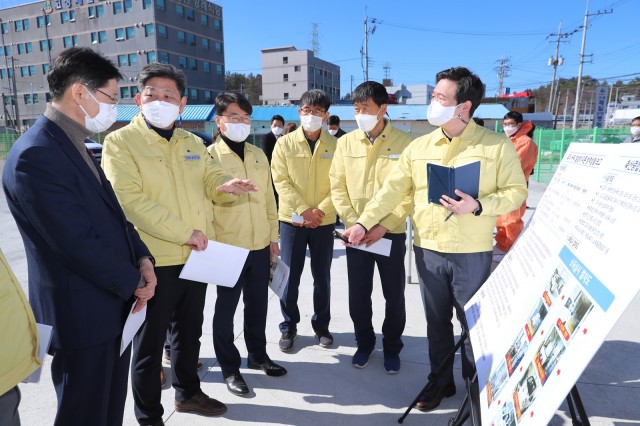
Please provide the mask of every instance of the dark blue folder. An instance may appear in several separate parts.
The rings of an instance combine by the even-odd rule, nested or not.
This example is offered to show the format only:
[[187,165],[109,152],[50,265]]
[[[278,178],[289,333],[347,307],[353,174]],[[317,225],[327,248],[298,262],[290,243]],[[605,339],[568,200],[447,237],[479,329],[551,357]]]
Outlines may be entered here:
[[474,198],[478,198],[479,190],[480,166],[480,161],[476,161],[471,163],[456,167],[452,167],[431,163],[427,163],[428,202],[437,204],[441,204],[439,200],[443,194],[458,201],[461,198],[455,194],[453,190],[458,189]]

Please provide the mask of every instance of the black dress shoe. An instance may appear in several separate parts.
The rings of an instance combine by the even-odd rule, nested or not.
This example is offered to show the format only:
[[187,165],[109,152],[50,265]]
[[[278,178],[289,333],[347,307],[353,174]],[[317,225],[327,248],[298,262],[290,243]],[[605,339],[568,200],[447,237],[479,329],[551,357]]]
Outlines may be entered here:
[[239,396],[243,396],[249,394],[249,389],[246,383],[240,373],[235,373],[224,379],[226,383],[228,391],[233,394]]
[[267,358],[264,362],[258,363],[248,359],[247,367],[250,369],[262,370],[264,372],[269,376],[274,376],[272,377],[281,376],[287,374],[287,370],[283,367],[273,362],[271,359]]
[[420,398],[416,404],[416,408],[421,411],[424,412],[430,411],[438,407],[444,398],[453,396],[456,392],[456,388],[454,383],[449,383],[443,387],[437,388],[433,388],[426,392],[420,395]]

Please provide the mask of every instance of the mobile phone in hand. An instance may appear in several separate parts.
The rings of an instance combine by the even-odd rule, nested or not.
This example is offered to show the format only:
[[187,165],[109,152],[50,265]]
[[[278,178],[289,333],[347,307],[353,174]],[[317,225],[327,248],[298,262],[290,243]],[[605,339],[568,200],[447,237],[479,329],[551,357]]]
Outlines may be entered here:
[[339,239],[346,243],[349,243],[349,239],[343,235],[343,234],[338,231],[334,230],[333,233],[334,236]]

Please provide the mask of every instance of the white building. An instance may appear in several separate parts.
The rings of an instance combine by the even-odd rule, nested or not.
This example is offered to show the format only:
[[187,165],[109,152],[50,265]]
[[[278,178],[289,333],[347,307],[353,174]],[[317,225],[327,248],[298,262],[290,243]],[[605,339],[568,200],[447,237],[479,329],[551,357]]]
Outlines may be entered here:
[[300,96],[305,92],[311,89],[321,89],[328,95],[332,103],[337,103],[340,98],[340,67],[336,65],[318,58],[309,50],[297,50],[294,46],[262,49],[262,99],[263,105],[299,105]]
[[395,98],[399,104],[414,105],[428,105],[431,101],[432,94],[435,87],[427,84],[422,84],[408,85],[402,84],[399,86],[387,86],[386,88],[389,95],[395,96]]

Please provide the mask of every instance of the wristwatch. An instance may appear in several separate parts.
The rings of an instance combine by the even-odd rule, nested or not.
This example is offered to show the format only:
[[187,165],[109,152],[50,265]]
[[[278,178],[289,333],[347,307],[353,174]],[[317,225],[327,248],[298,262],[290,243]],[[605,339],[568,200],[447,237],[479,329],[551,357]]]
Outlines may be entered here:
[[478,207],[472,212],[474,216],[478,216],[482,213],[483,209],[481,203],[476,198],[477,204],[478,202]]

